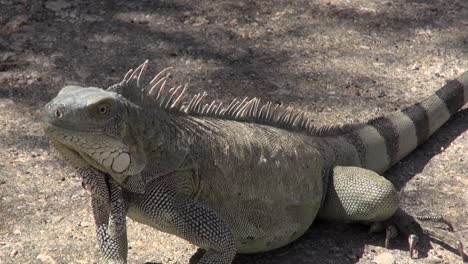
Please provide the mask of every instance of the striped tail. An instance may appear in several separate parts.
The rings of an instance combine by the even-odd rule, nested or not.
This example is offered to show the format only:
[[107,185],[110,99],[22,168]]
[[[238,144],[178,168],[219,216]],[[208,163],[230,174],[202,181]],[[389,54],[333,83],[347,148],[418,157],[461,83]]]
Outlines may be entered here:
[[429,137],[454,114],[462,108],[468,101],[468,70],[458,78],[449,82],[435,93],[421,102],[405,109],[370,121],[365,125],[352,130],[343,135],[344,139],[353,146],[358,156],[362,167],[381,173],[403,158]]

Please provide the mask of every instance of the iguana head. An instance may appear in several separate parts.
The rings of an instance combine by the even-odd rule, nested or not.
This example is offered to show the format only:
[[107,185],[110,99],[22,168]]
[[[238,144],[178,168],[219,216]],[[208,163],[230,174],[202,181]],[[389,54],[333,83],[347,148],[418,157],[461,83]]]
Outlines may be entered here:
[[45,131],[58,151],[67,159],[76,164],[88,164],[100,170],[110,174],[119,181],[123,182],[127,176],[139,173],[143,168],[145,164],[144,154],[138,151],[137,144],[129,128],[129,102],[119,94],[99,88],[74,86],[65,86],[56,97],[45,106],[42,120]]

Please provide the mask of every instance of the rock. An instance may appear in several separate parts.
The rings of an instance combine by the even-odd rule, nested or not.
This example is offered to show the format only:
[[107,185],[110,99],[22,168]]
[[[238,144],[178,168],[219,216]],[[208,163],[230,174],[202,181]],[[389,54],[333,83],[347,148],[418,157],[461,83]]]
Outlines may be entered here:
[[238,20],[234,18],[234,19],[231,20],[227,23],[231,26],[235,26],[238,25]]
[[8,61],[6,60],[12,59],[15,55],[16,57],[16,54],[12,52],[5,52],[1,55],[0,56],[0,61],[3,62]]
[[411,69],[414,70],[419,70],[421,68],[421,64],[417,63],[416,63],[412,65]]
[[199,16],[194,18],[194,23],[192,25],[195,27],[197,27],[208,24],[209,22],[210,21],[206,18],[202,16]]
[[40,254],[35,258],[38,259],[41,263],[46,264],[55,264],[57,263],[52,257],[42,253]]
[[373,263],[380,264],[393,264],[395,263],[395,259],[393,255],[389,253],[385,252],[385,253],[380,254],[376,256],[373,260]]
[[2,30],[3,34],[8,35],[15,33],[20,30],[21,26],[27,22],[28,20],[28,16],[24,15],[19,15],[14,17],[11,20],[5,24],[1,30]]
[[17,249],[13,249],[10,254],[10,257],[13,258],[18,254],[18,250]]
[[58,0],[60,1],[47,1],[45,5],[46,8],[52,11],[59,12],[60,12],[64,9],[69,8],[67,7],[71,6],[71,3],[67,3],[67,1],[62,1]]

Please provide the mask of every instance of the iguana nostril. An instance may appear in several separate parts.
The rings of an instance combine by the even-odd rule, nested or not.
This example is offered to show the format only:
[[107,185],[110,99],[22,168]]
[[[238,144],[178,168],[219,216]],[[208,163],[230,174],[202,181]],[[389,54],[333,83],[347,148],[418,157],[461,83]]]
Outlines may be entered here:
[[63,116],[63,111],[60,109],[56,109],[54,113],[55,117],[60,118]]

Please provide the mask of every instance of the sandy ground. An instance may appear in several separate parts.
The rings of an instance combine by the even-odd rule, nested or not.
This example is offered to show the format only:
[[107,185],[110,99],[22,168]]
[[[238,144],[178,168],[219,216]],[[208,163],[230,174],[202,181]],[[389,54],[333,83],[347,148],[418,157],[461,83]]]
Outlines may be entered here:
[[[317,125],[333,124],[366,119],[405,107],[429,95],[448,80],[468,69],[468,0],[439,1],[433,0],[283,1],[39,1],[0,1],[0,263],[95,263],[99,258],[88,196],[71,170],[52,154],[39,122],[41,110],[65,83],[104,87],[117,82],[129,68],[149,59],[154,70],[173,65],[181,82],[191,81],[192,92],[206,90],[211,96],[227,100],[237,96],[256,96],[309,110]],[[463,110],[425,144],[385,174],[401,191],[402,207],[414,214],[435,213],[448,215],[455,228],[455,233],[448,233],[468,245],[468,110]],[[303,238],[289,246],[266,254],[238,257],[238,263],[462,263],[451,247],[422,236],[418,259],[409,259],[405,238],[396,239],[390,250],[383,248],[383,234],[369,235],[366,226],[317,222]],[[181,240],[129,221],[129,263],[186,263],[197,248]],[[444,225],[426,224],[445,232]]]

